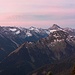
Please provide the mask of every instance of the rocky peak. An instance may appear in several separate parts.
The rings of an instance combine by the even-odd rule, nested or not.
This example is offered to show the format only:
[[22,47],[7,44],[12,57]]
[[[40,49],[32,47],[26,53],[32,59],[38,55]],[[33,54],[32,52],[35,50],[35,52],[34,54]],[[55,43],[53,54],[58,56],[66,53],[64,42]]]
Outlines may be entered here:
[[61,29],[61,27],[56,24],[53,24],[53,26],[49,28],[52,29]]

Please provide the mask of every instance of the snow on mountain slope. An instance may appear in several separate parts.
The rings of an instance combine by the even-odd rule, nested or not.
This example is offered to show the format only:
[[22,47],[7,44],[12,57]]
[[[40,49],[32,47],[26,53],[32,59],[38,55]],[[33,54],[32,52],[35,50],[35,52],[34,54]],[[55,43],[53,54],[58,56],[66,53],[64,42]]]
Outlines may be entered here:
[[9,28],[10,31],[16,31],[18,29],[14,28]]
[[15,32],[16,34],[20,34],[20,30]]
[[51,34],[52,33],[55,31],[58,31],[56,30],[50,30]]
[[53,26],[47,29],[37,28],[32,26],[29,28],[15,27],[9,27],[11,26],[7,27],[0,27],[0,33],[4,33],[2,34],[9,37],[15,36],[19,36],[17,37],[21,36],[19,37],[28,36],[26,37],[36,36],[34,37],[39,36],[37,37],[41,36],[41,37],[49,35],[49,34],[54,32],[55,31],[59,31],[60,30],[68,32],[73,35],[70,36],[75,35],[75,29],[69,28],[62,28],[55,24],[53,24]]
[[26,36],[29,37],[33,35],[29,32],[31,31],[27,31]]
[[[39,38],[39,39],[44,37],[47,37],[48,35],[56,31],[59,31],[60,30],[64,31],[64,32],[68,32],[71,36],[75,36],[75,30],[70,28],[62,28],[55,24],[53,24],[53,26],[47,29],[37,28],[32,26],[30,28],[23,28],[23,27],[11,27],[9,26],[9,27],[0,27],[0,35],[3,36],[1,34],[3,34],[6,37],[11,39],[15,39],[16,38],[16,39],[18,38],[23,40],[23,39],[26,39],[27,41],[29,40],[30,41],[29,38],[31,38],[32,37],[32,39],[34,39],[34,37],[38,39]],[[27,37],[28,37],[28,40],[27,40]],[[23,38],[23,39],[22,39]],[[31,41],[32,41],[32,40]]]

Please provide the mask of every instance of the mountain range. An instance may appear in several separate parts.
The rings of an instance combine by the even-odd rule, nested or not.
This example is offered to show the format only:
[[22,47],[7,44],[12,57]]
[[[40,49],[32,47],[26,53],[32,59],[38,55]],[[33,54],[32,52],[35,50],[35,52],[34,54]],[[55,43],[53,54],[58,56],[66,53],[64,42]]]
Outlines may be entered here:
[[50,75],[48,74],[52,71],[54,75],[71,75],[71,71],[74,65],[75,58],[74,60],[75,52],[75,29],[67,28],[62,28],[55,24],[53,26],[47,29],[43,29],[39,28],[31,27],[27,29],[26,28],[10,27],[0,27],[0,49],[1,47],[0,54],[0,62],[1,60],[0,67],[0,75],[28,75],[26,74],[31,75]]

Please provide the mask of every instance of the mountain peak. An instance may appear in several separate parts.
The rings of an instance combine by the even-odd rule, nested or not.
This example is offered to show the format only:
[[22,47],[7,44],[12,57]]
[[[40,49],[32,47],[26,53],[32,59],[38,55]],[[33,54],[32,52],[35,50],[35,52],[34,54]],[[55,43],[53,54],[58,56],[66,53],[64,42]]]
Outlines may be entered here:
[[54,24],[48,29],[53,30],[63,30],[63,28],[62,28],[56,24]]
[[51,28],[55,29],[62,28],[56,24],[53,24],[53,26]]
[[37,28],[32,26],[28,29],[33,30]]

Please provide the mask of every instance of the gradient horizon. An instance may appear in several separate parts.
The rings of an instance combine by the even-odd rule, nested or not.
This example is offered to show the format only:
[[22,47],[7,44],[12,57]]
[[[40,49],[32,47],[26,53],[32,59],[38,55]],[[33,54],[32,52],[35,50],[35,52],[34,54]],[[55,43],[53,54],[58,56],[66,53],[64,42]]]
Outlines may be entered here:
[[75,28],[75,0],[71,1],[73,0],[3,0],[1,1],[0,2],[0,26],[13,26],[28,27],[33,26],[38,27],[47,28],[53,25],[53,24],[57,24],[62,27],[68,27]]

